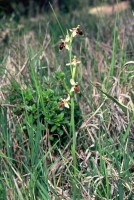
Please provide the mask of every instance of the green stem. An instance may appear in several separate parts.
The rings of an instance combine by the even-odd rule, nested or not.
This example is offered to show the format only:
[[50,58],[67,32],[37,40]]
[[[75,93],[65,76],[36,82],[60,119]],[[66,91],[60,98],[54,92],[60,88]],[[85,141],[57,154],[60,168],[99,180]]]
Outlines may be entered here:
[[69,55],[70,67],[71,75],[72,73],[72,63],[71,65],[72,59],[72,45],[73,37],[71,35],[70,37],[69,47],[70,51],[69,49]]
[[75,77],[77,65],[76,64],[73,68],[72,75],[72,79],[76,78]]
[[73,138],[72,152],[74,167],[74,175],[76,175],[76,169],[77,165],[76,156],[76,151],[75,153],[76,149],[76,136],[75,129],[74,114],[74,97],[71,97],[71,131]]

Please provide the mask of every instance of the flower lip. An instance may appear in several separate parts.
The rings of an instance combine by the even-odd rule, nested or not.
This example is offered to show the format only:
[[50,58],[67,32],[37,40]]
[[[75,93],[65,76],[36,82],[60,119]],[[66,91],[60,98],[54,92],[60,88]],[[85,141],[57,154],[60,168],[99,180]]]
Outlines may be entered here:
[[74,86],[74,91],[78,93],[80,93],[80,87],[77,85]]
[[65,49],[65,42],[62,40],[59,46],[59,48],[61,51],[64,47]]
[[83,32],[78,26],[77,30],[77,34],[82,35],[83,35]]

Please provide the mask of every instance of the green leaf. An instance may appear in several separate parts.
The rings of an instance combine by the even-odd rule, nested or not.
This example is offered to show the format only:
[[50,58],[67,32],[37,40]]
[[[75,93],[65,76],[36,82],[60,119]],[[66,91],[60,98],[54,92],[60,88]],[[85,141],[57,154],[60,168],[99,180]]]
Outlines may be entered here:
[[64,115],[64,113],[61,113],[57,116],[57,120],[60,121],[63,119]]
[[58,134],[62,136],[63,135],[64,131],[60,129],[58,129]]
[[51,128],[51,132],[54,132],[57,128],[57,126],[55,125]]

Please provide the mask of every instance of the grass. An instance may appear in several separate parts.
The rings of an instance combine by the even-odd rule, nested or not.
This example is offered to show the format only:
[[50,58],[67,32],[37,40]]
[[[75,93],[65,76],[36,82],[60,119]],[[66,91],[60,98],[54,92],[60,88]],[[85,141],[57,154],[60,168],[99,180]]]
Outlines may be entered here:
[[[0,177],[1,181],[0,183],[1,199],[24,199],[28,200],[41,199],[80,199],[78,200],[87,199],[128,200],[133,198],[133,168],[134,164],[133,157],[133,127],[134,119],[133,66],[133,58],[134,42],[131,36],[131,31],[132,26],[129,22],[132,17],[131,11],[127,11],[118,16],[102,18],[93,17],[79,11],[80,18],[77,13],[62,15],[55,13],[59,20],[58,24],[53,14],[41,16],[34,19],[30,18],[29,19],[21,18],[19,24],[15,20],[13,15],[10,19],[4,17],[1,26],[3,36],[1,46],[1,86],[0,125],[0,134],[1,138],[0,143],[0,164],[1,172]],[[70,79],[71,73],[70,69],[66,64],[72,60],[72,55],[76,55],[81,61],[76,74],[76,80],[79,84],[81,90],[80,94],[75,95],[71,98],[70,109],[65,108],[57,109],[61,98],[66,98],[67,93],[65,89],[70,87]],[[72,52],[69,55],[66,50],[59,52],[59,39],[64,37],[62,30],[66,36],[66,30],[67,30],[80,24],[85,35],[74,39]],[[62,80],[66,80],[66,87],[62,84]]]

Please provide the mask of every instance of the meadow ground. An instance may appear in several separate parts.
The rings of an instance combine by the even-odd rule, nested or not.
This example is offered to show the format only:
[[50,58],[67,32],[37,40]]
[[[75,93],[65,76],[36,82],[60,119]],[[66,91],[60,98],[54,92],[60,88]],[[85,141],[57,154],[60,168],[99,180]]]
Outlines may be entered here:
[[115,13],[111,15],[92,16],[88,14],[88,7],[83,10],[66,14],[60,14],[56,11],[33,18],[18,17],[14,14],[9,17],[5,16],[1,19],[0,30],[0,102],[0,175],[0,199],[23,200],[35,199],[46,200],[53,199],[106,200],[133,200],[134,182],[133,176],[134,168],[133,154],[134,146],[133,142],[134,138],[134,34],[134,19],[132,11],[129,9],[121,13]]

